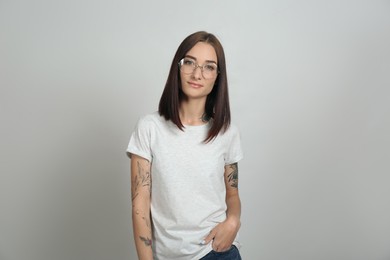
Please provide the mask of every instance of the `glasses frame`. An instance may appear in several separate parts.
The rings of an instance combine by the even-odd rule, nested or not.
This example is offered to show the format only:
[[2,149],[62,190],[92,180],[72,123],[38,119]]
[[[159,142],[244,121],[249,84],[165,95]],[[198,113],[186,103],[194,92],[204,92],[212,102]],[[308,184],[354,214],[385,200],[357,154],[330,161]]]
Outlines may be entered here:
[[[197,68],[200,68],[201,70],[202,77],[205,79],[211,79],[215,77],[216,78],[220,72],[218,67],[219,66],[214,63],[211,63],[216,65],[216,74],[211,77],[205,77],[204,74],[204,66],[211,64],[209,63],[202,65],[200,65],[192,59],[190,58],[184,57],[178,62],[179,70],[183,72],[183,73],[188,74],[193,74]],[[194,64],[192,72],[186,73],[183,71],[182,70],[182,66],[184,65],[184,61],[187,59],[193,61],[194,61]]]

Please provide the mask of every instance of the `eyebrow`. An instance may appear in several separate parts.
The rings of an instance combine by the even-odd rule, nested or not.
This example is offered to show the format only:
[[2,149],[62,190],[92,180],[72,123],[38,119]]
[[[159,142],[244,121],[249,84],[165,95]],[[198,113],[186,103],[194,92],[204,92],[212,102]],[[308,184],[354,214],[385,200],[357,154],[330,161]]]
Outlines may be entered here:
[[[190,55],[186,55],[185,57],[187,58],[191,58],[192,59],[197,60],[197,58]],[[207,63],[213,63],[217,64],[217,62],[213,60],[206,60]]]

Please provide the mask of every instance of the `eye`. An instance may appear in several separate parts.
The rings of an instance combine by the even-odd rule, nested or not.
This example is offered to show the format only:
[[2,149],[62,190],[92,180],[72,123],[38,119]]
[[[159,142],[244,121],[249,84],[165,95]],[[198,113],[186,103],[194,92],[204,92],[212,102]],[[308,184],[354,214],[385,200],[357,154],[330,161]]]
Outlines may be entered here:
[[206,64],[204,65],[204,69],[208,71],[213,72],[216,70],[217,70],[217,68],[215,64],[209,63],[211,64]]
[[195,61],[187,58],[186,57],[183,61],[183,65],[195,66],[193,65],[195,65]]

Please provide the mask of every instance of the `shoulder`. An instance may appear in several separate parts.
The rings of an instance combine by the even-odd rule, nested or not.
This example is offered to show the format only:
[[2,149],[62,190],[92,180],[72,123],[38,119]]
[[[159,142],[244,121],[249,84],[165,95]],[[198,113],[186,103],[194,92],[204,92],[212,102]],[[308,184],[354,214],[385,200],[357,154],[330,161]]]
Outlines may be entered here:
[[229,137],[238,136],[240,135],[240,132],[238,126],[233,123],[231,123],[228,128],[223,134],[224,135],[231,136]]
[[159,116],[160,117],[157,111],[155,111],[155,112],[144,115],[139,118],[139,122],[152,122],[158,120]]
[[218,135],[216,139],[217,140],[218,140],[221,142],[225,142],[229,143],[233,141],[234,140],[240,139],[240,133],[239,129],[235,124],[231,123],[228,128],[224,131],[221,131]]
[[155,112],[144,115],[140,117],[137,124],[138,126],[138,128],[153,128],[166,124],[166,120],[163,117],[162,118],[156,110]]
[[231,123],[228,129],[228,131],[231,131],[233,133],[239,133],[239,129],[237,125],[233,123]]

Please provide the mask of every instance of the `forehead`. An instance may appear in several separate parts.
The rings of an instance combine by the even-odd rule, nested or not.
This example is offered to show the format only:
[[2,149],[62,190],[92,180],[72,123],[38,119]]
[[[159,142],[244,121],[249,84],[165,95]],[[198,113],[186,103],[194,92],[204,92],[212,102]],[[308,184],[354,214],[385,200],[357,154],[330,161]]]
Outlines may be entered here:
[[213,46],[210,44],[202,42],[198,42],[185,54],[193,57],[199,62],[206,61],[212,61],[217,62],[217,55],[215,50]]

